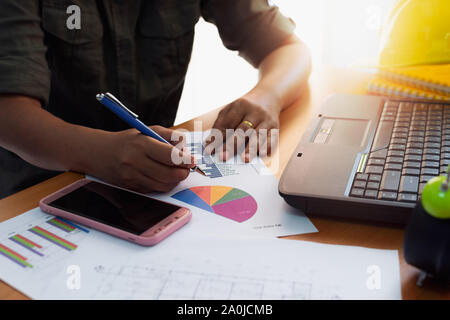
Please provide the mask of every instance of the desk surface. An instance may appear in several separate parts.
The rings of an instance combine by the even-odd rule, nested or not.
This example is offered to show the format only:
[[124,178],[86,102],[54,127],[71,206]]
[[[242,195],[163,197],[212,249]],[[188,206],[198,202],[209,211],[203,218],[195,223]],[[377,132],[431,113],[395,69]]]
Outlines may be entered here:
[[[318,233],[292,236],[286,238],[296,240],[304,240],[334,244],[351,245],[383,249],[395,249],[399,250],[402,291],[403,299],[450,299],[450,291],[431,283],[422,288],[418,288],[415,284],[419,273],[417,269],[407,265],[403,258],[402,245],[404,230],[395,227],[367,224],[354,221],[345,221],[320,218],[310,218],[319,231]],[[282,113],[281,117],[280,140],[280,166],[276,175],[280,177],[282,170],[287,163],[292,152],[296,146],[315,111],[327,95],[334,93],[343,93],[364,94],[365,86],[371,75],[354,70],[327,68],[319,70],[314,70],[309,81],[309,87],[298,101]],[[14,217],[37,206],[40,199],[49,194],[83,177],[82,175],[71,173],[65,173],[11,196],[0,201],[0,221]],[[189,130],[193,129],[194,120],[202,120],[204,129],[211,127],[218,111],[216,110],[178,126]],[[0,299],[28,299],[24,295],[0,281]]]

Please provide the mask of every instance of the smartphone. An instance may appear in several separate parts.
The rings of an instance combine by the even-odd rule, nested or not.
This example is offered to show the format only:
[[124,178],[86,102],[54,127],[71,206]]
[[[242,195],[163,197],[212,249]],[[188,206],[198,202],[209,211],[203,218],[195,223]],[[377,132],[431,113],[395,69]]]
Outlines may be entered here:
[[40,207],[43,211],[53,215],[62,217],[109,234],[146,246],[152,246],[161,241],[190,221],[192,213],[189,209],[157,200],[120,188],[86,179],[82,179],[46,197],[40,201]]

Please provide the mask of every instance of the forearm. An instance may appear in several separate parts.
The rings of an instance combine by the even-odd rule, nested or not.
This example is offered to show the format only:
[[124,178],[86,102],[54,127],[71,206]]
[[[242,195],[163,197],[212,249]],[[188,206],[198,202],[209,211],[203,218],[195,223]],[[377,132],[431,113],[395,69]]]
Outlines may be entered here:
[[301,94],[311,71],[311,59],[309,49],[297,38],[293,36],[286,41],[284,45],[278,48],[265,57],[259,67],[259,80],[257,84],[247,95],[254,98],[262,104],[278,112],[291,105]]
[[[25,160],[39,167],[56,170],[70,170],[88,174],[115,185],[144,193],[156,191],[166,192],[172,189],[181,181],[187,178],[194,162],[190,154],[182,153],[182,158],[191,160],[174,166],[172,159],[175,150],[173,146],[163,143],[139,133],[134,129],[112,132],[104,131],[71,124],[63,121],[42,109],[39,102],[34,99],[21,96],[0,96],[0,146],[5,148],[17,154]],[[173,130],[157,126],[151,127],[166,140],[170,140],[173,135]]]
[[98,137],[107,132],[70,124],[52,115],[41,107],[37,100],[22,96],[0,96],[0,146],[12,151],[28,162],[40,167],[53,170],[73,170],[83,172],[89,171],[89,159],[94,153]]

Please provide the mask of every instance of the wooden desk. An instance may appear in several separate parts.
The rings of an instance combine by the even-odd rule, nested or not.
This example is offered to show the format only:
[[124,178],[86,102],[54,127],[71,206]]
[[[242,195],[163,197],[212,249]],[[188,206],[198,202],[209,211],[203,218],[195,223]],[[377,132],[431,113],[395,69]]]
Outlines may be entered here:
[[[351,221],[343,221],[320,218],[311,218],[319,233],[286,237],[289,239],[302,240],[334,244],[351,245],[384,249],[399,249],[402,289],[402,295],[404,299],[450,299],[450,291],[433,284],[429,284],[424,288],[419,288],[415,285],[419,271],[405,263],[402,252],[402,244],[404,232],[402,229],[388,226],[380,226]],[[354,70],[327,68],[320,70],[314,70],[309,81],[309,88],[295,104],[281,114],[280,147],[280,167],[276,174],[279,177],[316,109],[327,95],[334,93],[346,93],[363,94],[365,90],[365,85],[371,76]],[[0,221],[6,220],[36,207],[41,198],[83,177],[82,175],[71,173],[65,173],[18,193],[0,201]],[[189,130],[193,129],[194,120],[202,120],[204,129],[211,127],[218,111],[216,110],[178,126]],[[0,299],[27,299],[27,297],[0,281]]]

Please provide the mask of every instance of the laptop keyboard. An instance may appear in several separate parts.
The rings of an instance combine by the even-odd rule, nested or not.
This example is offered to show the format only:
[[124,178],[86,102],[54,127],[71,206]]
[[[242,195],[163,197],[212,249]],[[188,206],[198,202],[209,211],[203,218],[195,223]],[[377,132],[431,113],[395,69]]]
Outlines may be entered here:
[[421,194],[425,184],[432,178],[446,172],[448,166],[450,162],[450,104],[416,103],[389,100],[384,103],[384,107],[371,150],[364,171],[356,174],[353,183],[350,196],[354,197],[405,202],[416,202]]

